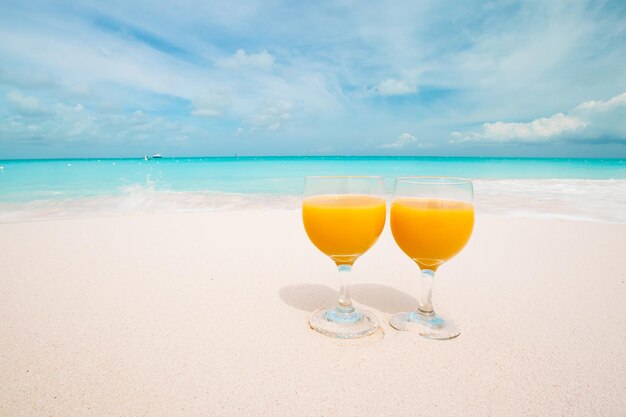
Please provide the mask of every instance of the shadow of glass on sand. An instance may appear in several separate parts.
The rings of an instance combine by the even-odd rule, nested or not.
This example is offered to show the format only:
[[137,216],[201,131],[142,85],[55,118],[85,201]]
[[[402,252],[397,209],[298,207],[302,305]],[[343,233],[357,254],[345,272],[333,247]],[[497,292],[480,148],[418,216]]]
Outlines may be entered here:
[[413,297],[403,292],[392,287],[376,284],[362,283],[351,285],[351,293],[353,300],[361,304],[375,309],[381,312],[393,314],[403,312],[414,310],[417,306],[418,301]]
[[[416,308],[417,304],[417,300],[411,296],[394,288],[382,285],[362,283],[351,285],[351,292],[353,300],[358,303],[385,313],[393,314],[412,310]],[[279,290],[279,294],[284,303],[300,310],[312,312],[321,307],[328,306],[334,306],[337,302],[338,290],[323,285],[302,283],[284,286]]]

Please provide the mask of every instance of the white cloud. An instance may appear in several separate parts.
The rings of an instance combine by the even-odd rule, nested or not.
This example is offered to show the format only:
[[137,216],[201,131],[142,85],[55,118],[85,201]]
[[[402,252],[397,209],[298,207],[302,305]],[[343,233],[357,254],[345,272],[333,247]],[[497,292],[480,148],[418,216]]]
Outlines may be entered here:
[[206,95],[193,101],[193,107],[191,114],[195,116],[200,116],[204,117],[215,118],[224,116],[226,111],[231,104],[231,98],[227,91],[217,91]]
[[585,127],[586,123],[574,117],[564,115],[563,113],[558,113],[550,117],[539,118],[527,123],[511,123],[499,121],[491,123],[483,123],[481,131],[464,133],[454,131],[453,136],[457,138],[456,142],[474,141],[493,142],[541,142],[553,137]]
[[252,126],[252,130],[262,130],[275,131],[281,129],[291,118],[291,113],[294,108],[293,102],[284,99],[280,99],[273,102],[261,109],[250,119],[250,123]]
[[195,116],[210,117],[208,118],[221,117],[223,113],[219,111],[214,109],[208,108],[194,108],[191,113],[191,114]]
[[390,78],[383,81],[378,85],[377,90],[380,95],[387,96],[391,96],[412,94],[417,91],[417,87],[412,83],[408,82],[404,80],[398,80]]
[[231,57],[218,59],[217,64],[219,67],[231,69],[244,67],[265,68],[269,68],[274,64],[274,60],[273,56],[264,50],[262,52],[255,54],[247,54],[244,49],[238,49]]
[[[188,135],[197,136],[200,132],[195,127],[188,124],[168,120],[139,111],[135,111],[129,114],[121,113],[106,113],[91,110],[80,104],[68,105],[58,103],[50,108],[49,113],[44,117],[37,118],[21,116],[11,116],[0,120],[0,138],[4,138],[12,143],[88,143],[92,145],[115,144],[122,146],[129,146],[133,144],[154,142],[154,137],[180,138]],[[206,136],[206,131],[201,133]]]
[[584,102],[577,106],[575,110],[583,110],[581,111],[590,110],[598,110],[603,111],[610,110],[618,106],[622,106],[626,104],[626,92],[618,95],[607,100],[602,101],[602,100],[597,101],[593,100]]
[[408,133],[403,133],[399,135],[395,142],[390,143],[382,145],[381,144],[381,148],[392,149],[400,149],[410,147],[425,148],[432,147],[432,144],[419,141],[416,137]]
[[466,132],[452,132],[453,142],[526,143],[537,143],[546,142],[557,139],[570,140],[590,140],[600,138],[610,138],[616,140],[626,140],[626,92],[605,100],[593,100],[583,102],[566,114],[558,113],[548,117],[543,117],[524,123],[515,123],[499,121],[490,123],[483,123],[481,130]]
[[35,97],[25,95],[16,90],[12,90],[6,94],[7,103],[15,113],[26,116],[38,116],[45,115],[50,113],[49,109],[41,103],[39,99]]

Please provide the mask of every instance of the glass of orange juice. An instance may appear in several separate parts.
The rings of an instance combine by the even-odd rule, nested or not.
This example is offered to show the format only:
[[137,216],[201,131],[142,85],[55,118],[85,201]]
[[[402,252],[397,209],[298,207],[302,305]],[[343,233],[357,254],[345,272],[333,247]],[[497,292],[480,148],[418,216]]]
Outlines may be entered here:
[[378,320],[371,312],[357,309],[352,305],[348,278],[354,262],[376,242],[384,227],[386,216],[386,202],[383,196],[383,181],[381,177],[371,176],[345,176],[341,177],[305,177],[304,198],[302,204],[302,216],[305,229],[309,238],[318,249],[333,260],[338,267],[340,282],[340,292],[337,307],[321,308],[313,312],[309,320],[310,327],[325,335],[338,338],[357,338],[374,333],[379,327]]
[[461,251],[470,238],[474,224],[473,189],[471,181],[463,179],[431,177],[406,177],[396,179],[394,196],[391,206],[390,220],[393,237],[398,245],[421,269],[421,289],[417,309],[413,311],[394,315],[390,321],[391,326],[399,330],[416,330],[424,337],[434,339],[452,339],[460,334],[458,327],[435,312],[432,302],[432,290],[435,273],[438,268]]

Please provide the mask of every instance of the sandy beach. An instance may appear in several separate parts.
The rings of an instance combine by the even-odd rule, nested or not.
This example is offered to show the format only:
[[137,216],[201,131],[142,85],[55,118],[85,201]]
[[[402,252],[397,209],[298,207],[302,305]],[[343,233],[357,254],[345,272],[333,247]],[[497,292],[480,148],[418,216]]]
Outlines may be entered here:
[[479,214],[471,242],[461,254],[439,271],[434,294],[435,308],[460,324],[462,336],[450,341],[433,341],[392,329],[387,322],[391,314],[413,308],[417,289],[416,266],[396,247],[387,226],[379,242],[357,262],[353,273],[355,302],[377,313],[384,330],[373,337],[344,342],[321,336],[307,326],[307,316],[318,307],[335,302],[337,286],[334,264],[314,248],[304,234],[299,210],[270,210],[140,215],[0,224],[0,416],[409,416],[619,416],[626,408],[626,224],[512,218]]

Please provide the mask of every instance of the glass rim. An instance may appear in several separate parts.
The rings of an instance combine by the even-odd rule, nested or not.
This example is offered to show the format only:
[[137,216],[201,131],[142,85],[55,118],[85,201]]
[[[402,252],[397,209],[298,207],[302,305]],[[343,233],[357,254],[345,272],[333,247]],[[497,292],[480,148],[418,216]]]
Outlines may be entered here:
[[463,178],[456,177],[436,176],[405,176],[403,177],[397,177],[395,181],[397,183],[402,182],[412,184],[435,185],[453,185],[472,184],[472,180]]
[[310,179],[321,179],[319,180],[326,179],[381,179],[382,181],[383,177],[382,176],[370,175],[338,175],[320,176],[314,175],[312,176],[305,176],[304,178],[305,180]]

